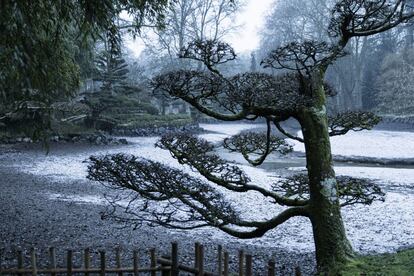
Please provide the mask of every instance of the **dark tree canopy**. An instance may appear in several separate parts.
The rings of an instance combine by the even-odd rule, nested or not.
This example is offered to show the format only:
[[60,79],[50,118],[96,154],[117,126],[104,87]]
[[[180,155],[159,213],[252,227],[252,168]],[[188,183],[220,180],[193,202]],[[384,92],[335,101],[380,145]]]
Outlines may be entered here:
[[[51,0],[33,1],[5,0],[0,2],[0,120],[6,120],[16,112],[32,113],[34,109],[40,114],[46,115],[50,113],[51,104],[55,101],[71,96],[75,93],[80,83],[80,71],[77,59],[85,56],[80,54],[91,50],[93,42],[105,35],[112,48],[120,48],[120,32],[123,27],[118,25],[119,14],[125,10],[134,20],[128,28],[134,32],[138,32],[142,26],[161,26],[164,12],[169,0],[112,0],[92,1],[77,0],[73,1],[67,0],[57,1]],[[46,119],[40,130],[47,128],[50,121]]]

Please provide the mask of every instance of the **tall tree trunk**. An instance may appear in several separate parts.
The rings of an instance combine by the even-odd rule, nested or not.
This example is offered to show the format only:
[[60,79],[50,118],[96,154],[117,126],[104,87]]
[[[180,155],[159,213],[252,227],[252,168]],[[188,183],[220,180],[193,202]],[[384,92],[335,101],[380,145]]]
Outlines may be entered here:
[[319,87],[311,90],[315,100],[311,107],[304,108],[299,117],[305,143],[307,165],[310,187],[310,219],[312,223],[318,268],[319,272],[332,272],[338,265],[343,264],[353,255],[353,250],[347,238],[340,210],[337,189],[337,184],[333,167],[326,109],[326,99],[322,84],[323,76],[318,76],[311,87]]

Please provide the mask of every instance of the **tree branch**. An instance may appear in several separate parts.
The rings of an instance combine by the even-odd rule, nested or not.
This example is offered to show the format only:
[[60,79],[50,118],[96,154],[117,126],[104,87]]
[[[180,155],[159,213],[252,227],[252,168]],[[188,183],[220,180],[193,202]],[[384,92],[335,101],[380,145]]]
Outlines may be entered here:
[[[256,236],[260,236],[294,216],[307,215],[306,207],[297,207],[288,209],[271,219],[264,221],[248,221],[241,219],[231,204],[226,201],[221,193],[217,191],[208,184],[179,170],[171,168],[156,162],[122,154],[99,157],[91,157],[88,169],[88,179],[98,181],[119,192],[110,197],[110,205],[102,217],[109,218],[138,227],[145,223],[151,226],[160,225],[170,228],[179,229],[193,229],[208,226],[216,227],[232,235],[246,238]],[[231,228],[235,226],[246,228],[256,228],[255,230],[244,232]],[[117,212],[120,208],[123,212]]]
[[251,231],[243,231],[237,230],[226,225],[221,226],[218,228],[230,235],[242,239],[248,239],[261,237],[268,231],[282,224],[292,217],[299,216],[303,216],[308,217],[309,215],[308,211],[306,207],[295,207],[287,209],[275,217],[268,221],[264,222],[259,226],[255,229]]
[[[379,186],[370,180],[345,176],[337,176],[337,191],[341,206],[345,206],[357,204],[369,205],[374,201],[384,201],[384,194]],[[284,197],[293,198],[298,198],[302,200],[309,200],[309,177],[305,174],[299,174],[287,178],[278,182],[273,185],[273,190],[280,194],[284,195]]]
[[186,133],[176,133],[174,134],[168,134],[162,137],[160,141],[155,145],[161,148],[169,150],[172,155],[179,163],[188,165],[195,169],[208,180],[220,186],[232,191],[239,192],[255,191],[261,193],[263,196],[272,198],[277,204],[289,206],[303,206],[307,204],[307,201],[293,200],[280,196],[278,194],[256,185],[250,184],[251,180],[238,166],[230,165],[216,154],[212,153],[213,145],[205,140],[197,138],[193,135]]
[[233,49],[229,44],[222,42],[214,40],[205,40],[197,39],[190,43],[185,47],[180,50],[179,57],[184,58],[196,60],[201,62],[212,72],[218,75],[222,76],[220,72],[216,68],[217,65],[223,64],[236,59],[236,55]]
[[[161,91],[171,96],[180,98],[189,103],[203,113],[220,120],[228,121],[232,121],[251,118],[253,116],[261,117],[276,116],[284,118],[288,118],[295,115],[303,106],[310,105],[312,101],[311,97],[304,95],[297,74],[286,74],[275,76],[262,73],[245,73],[236,75],[230,78],[224,78],[216,74],[194,71],[179,70],[166,73],[158,76],[153,79],[152,84],[154,91]],[[209,106],[220,107],[230,113],[227,114],[213,111]]]
[[249,115],[247,108],[240,107],[239,110],[234,110],[233,114],[225,114],[214,111],[206,106],[209,103],[220,103],[219,97],[222,97],[230,89],[227,82],[224,82],[222,78],[213,74],[207,74],[203,72],[193,71],[179,70],[166,73],[158,76],[153,79],[151,84],[154,90],[155,91],[159,90],[171,96],[180,98],[190,104],[201,112],[214,118],[225,121],[235,121],[243,119]]
[[371,112],[357,111],[347,111],[349,112],[340,113],[328,117],[328,122],[330,130],[329,136],[343,135],[351,131],[355,131],[370,130],[381,121],[380,117]]
[[314,69],[329,65],[333,60],[333,53],[335,53],[335,58],[346,55],[345,53],[339,49],[337,45],[330,45],[326,42],[322,42],[311,40],[301,42],[292,42],[280,47],[275,50],[271,51],[269,55],[260,63],[265,68],[269,67],[277,69],[286,69],[305,73],[309,76]]
[[[232,137],[224,139],[223,144],[224,147],[232,152],[237,152],[241,153],[246,160],[253,166],[258,166],[262,164],[265,160],[269,154],[276,151],[282,154],[286,154],[293,150],[284,140],[277,137],[271,134],[271,128],[270,121],[271,120],[267,119],[267,129],[266,134],[262,133],[252,132],[246,132],[232,136]],[[251,154],[255,154],[260,156],[256,159],[252,160],[249,156]]]
[[275,120],[273,121],[276,127],[282,134],[291,139],[296,140],[302,143],[304,143],[304,139],[293,135],[289,133],[284,129],[282,127],[278,121]]
[[342,0],[336,4],[332,11],[332,16],[329,28],[330,35],[334,37],[339,37],[345,41],[352,37],[368,36],[380,33],[391,29],[401,24],[406,22],[414,17],[414,7],[407,4],[410,1],[402,0],[393,1],[385,0],[372,1],[368,0]]

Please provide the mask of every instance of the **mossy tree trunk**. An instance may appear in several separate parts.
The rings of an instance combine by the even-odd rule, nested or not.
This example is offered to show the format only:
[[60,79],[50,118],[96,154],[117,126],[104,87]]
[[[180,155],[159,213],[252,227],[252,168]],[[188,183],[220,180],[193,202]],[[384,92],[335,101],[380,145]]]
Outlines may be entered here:
[[338,197],[337,188],[337,184],[333,167],[326,108],[326,102],[325,93],[323,87],[323,73],[319,73],[312,81],[309,85],[314,101],[311,106],[304,107],[298,118],[301,124],[305,144],[307,165],[310,187],[310,207],[309,212],[312,225],[316,250],[316,257],[319,271],[323,273],[328,273],[333,271],[338,265],[343,264],[353,255],[353,250],[346,236],[344,225],[342,219]]

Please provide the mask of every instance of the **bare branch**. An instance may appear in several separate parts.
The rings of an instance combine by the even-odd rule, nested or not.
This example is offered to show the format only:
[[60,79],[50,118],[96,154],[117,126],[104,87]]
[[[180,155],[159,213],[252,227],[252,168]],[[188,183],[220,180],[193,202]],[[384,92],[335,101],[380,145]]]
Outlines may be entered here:
[[221,73],[217,70],[216,66],[236,59],[236,55],[232,47],[226,43],[214,40],[202,40],[198,39],[188,44],[188,45],[180,50],[179,57],[182,58],[186,58],[195,60],[200,61],[212,72],[219,75]]
[[350,131],[355,131],[370,130],[381,121],[380,117],[371,112],[357,111],[350,111],[341,113],[331,116],[329,116],[328,120],[330,131],[329,135],[332,136],[343,135]]
[[289,208],[284,211],[270,220],[255,227],[258,227],[251,231],[242,231],[234,229],[226,225],[222,226],[219,226],[219,230],[220,229],[228,234],[241,239],[246,239],[257,238],[262,236],[268,231],[277,227],[285,222],[289,219],[293,217],[299,216],[303,216],[308,217],[309,215],[307,207],[292,207],[294,208]]
[[414,17],[414,6],[409,4],[410,0],[378,0],[374,1],[370,0],[342,0],[336,4],[332,11],[332,16],[329,28],[330,35],[334,37],[340,37],[343,41],[343,46],[345,45],[347,40],[352,37],[363,36],[369,36],[386,31],[406,22]]
[[299,75],[294,73],[283,74],[275,76],[263,73],[254,72],[239,74],[229,79],[232,84],[233,89],[228,90],[225,99],[224,105],[231,110],[237,109],[243,106],[248,109],[250,114],[264,117],[275,116],[286,119],[296,114],[302,107],[310,104],[313,100],[303,93]]
[[345,55],[336,45],[330,45],[325,42],[321,42],[310,40],[311,41],[297,42],[292,42],[273,51],[260,63],[266,68],[269,67],[277,69],[286,69],[296,71],[303,71],[308,75],[316,68],[322,65],[327,66],[333,61],[332,54],[335,53],[335,58]]
[[[179,170],[167,167],[160,163],[123,154],[117,154],[100,157],[91,156],[88,168],[88,178],[108,184],[112,187],[128,191],[132,191],[136,194],[126,205],[122,206],[128,213],[136,212],[135,217],[144,222],[152,221],[157,224],[173,226],[173,223],[192,222],[190,227],[200,227],[206,223],[215,226],[228,223],[237,224],[239,220],[237,213],[233,210],[232,206],[224,200],[223,196],[208,184]],[[149,204],[154,201],[157,204]]]
[[302,143],[304,143],[304,139],[297,136],[295,136],[289,133],[284,129],[283,128],[277,120],[275,120],[273,121],[276,127],[282,134],[291,139],[296,140]]
[[[286,154],[292,151],[292,147],[288,144],[282,139],[276,136],[271,135],[270,119],[267,122],[267,133],[248,132],[244,132],[225,139],[223,142],[223,147],[233,152],[240,152],[243,156],[250,164],[254,166],[258,166],[262,164],[265,160],[268,155],[273,152],[278,152],[282,154]],[[249,155],[251,154],[260,155],[257,159],[252,160]]]
[[155,77],[152,81],[152,85],[155,91],[159,90],[171,96],[180,98],[193,106],[203,113],[214,118],[225,121],[234,121],[243,119],[249,115],[247,109],[242,107],[231,114],[226,114],[220,113],[211,109],[206,106],[216,103],[220,104],[219,97],[222,97],[229,90],[228,83],[221,78],[213,74],[209,74],[204,72],[180,70],[166,73]]

